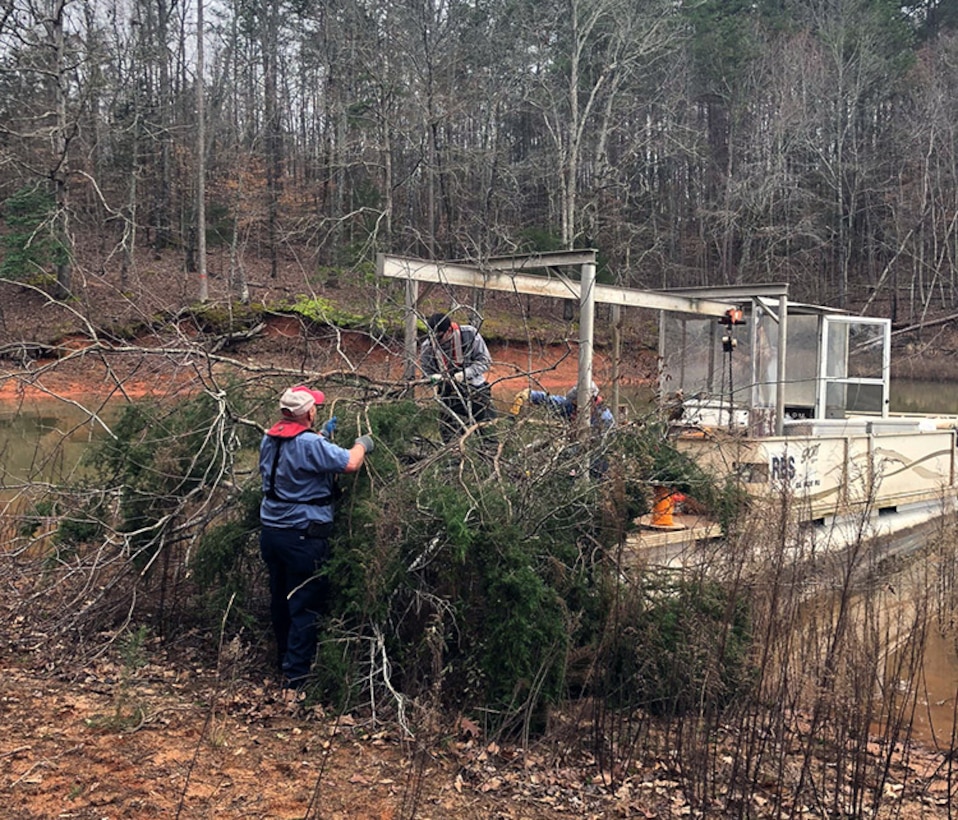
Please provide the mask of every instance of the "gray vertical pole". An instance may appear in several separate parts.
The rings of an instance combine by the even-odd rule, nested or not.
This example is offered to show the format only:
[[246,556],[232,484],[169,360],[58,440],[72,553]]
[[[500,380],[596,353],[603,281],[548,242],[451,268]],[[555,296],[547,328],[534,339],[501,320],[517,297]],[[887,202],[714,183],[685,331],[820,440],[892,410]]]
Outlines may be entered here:
[[612,394],[612,411],[615,418],[619,420],[620,396],[620,370],[621,348],[621,305],[616,304],[612,306],[612,323],[613,335],[612,358],[612,379],[613,383]]
[[883,341],[883,359],[882,372],[883,386],[882,417],[887,419],[890,409],[890,400],[889,389],[890,391],[891,343],[891,329],[890,322],[884,326]]
[[777,370],[775,421],[775,436],[784,436],[785,395],[787,350],[788,308],[787,295],[783,295],[779,297],[778,319],[778,330],[779,336]]
[[578,373],[578,398],[577,431],[580,438],[585,440],[589,431],[592,407],[590,392],[593,368],[595,291],[595,263],[586,263],[581,266],[580,287],[580,314],[579,325],[580,331]]
[[[658,313],[658,346],[656,368],[656,376],[655,393],[656,409],[661,413],[665,407],[664,381],[666,346],[666,328],[667,312],[661,309]],[[676,390],[684,388],[684,370],[680,371]],[[684,363],[685,339],[681,338],[682,354],[679,361]]]
[[404,334],[404,377],[408,382],[416,378],[417,350],[417,327],[416,323],[418,296],[418,281],[410,277],[405,280],[405,294],[406,304]]

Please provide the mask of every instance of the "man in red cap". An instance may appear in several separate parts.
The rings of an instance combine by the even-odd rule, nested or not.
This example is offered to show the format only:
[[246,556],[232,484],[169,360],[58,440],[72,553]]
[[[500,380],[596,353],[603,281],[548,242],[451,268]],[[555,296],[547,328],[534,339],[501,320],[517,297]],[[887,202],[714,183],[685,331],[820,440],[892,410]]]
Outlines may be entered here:
[[259,463],[263,492],[260,513],[262,527],[260,539],[261,553],[269,572],[272,619],[284,687],[300,690],[306,682],[316,650],[316,619],[324,611],[327,595],[325,580],[316,576],[329,556],[329,539],[333,526],[336,475],[359,471],[367,454],[373,450],[373,439],[367,435],[359,436],[349,450],[332,442],[329,437],[335,426],[335,417],[324,426],[325,435],[312,431],[318,408],[325,400],[322,392],[300,385],[284,390],[279,402],[281,419],[266,432],[261,443]]

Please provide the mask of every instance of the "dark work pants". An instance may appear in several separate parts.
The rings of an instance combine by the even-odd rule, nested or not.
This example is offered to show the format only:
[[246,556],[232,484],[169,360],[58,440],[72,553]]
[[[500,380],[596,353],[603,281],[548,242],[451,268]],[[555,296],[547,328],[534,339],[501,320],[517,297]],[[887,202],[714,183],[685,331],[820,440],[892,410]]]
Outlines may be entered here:
[[278,656],[285,684],[291,687],[300,687],[305,683],[315,655],[317,635],[317,618],[325,614],[328,600],[328,584],[325,578],[315,577],[330,555],[328,538],[309,538],[304,530],[270,528],[263,526],[260,538],[261,554],[268,568],[270,588],[270,611],[277,644]]
[[444,384],[440,392],[440,397],[449,412],[443,414],[440,420],[440,430],[443,441],[448,442],[461,436],[465,427],[474,423],[494,420],[496,414],[492,403],[491,388],[488,382],[479,387],[453,382]]

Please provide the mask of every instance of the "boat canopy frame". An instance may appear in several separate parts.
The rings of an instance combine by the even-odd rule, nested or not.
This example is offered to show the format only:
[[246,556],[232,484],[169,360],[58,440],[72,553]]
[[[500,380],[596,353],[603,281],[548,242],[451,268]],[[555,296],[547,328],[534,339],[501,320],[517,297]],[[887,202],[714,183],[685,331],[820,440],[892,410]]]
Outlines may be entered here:
[[[406,379],[414,380],[417,363],[417,324],[421,299],[437,284],[579,301],[579,349],[577,386],[581,395],[587,395],[592,376],[596,303],[612,305],[613,354],[613,406],[618,407],[622,307],[659,311],[659,396],[678,391],[706,405],[726,402],[728,424],[736,424],[736,406],[741,409],[751,434],[783,435],[787,415],[798,407],[802,418],[826,418],[847,410],[849,393],[866,389],[882,417],[888,414],[890,320],[851,317],[842,311],[788,301],[788,283],[646,290],[596,283],[597,250],[588,249],[462,260],[441,261],[385,254],[377,255],[377,275],[405,282],[404,346]],[[738,336],[749,340],[746,389],[715,392],[714,384],[697,387],[675,379],[674,372],[688,372],[691,359],[702,354],[678,342],[668,331],[671,326],[708,328],[710,362],[718,349],[723,356],[743,358]],[[807,332],[807,317],[815,326],[815,369],[808,379],[792,379],[788,372],[791,341]],[[855,343],[865,350],[875,349],[881,365],[864,376],[849,366]],[[815,388],[815,401],[800,405],[789,404],[796,383],[807,389],[809,379]],[[768,336],[758,355],[751,342],[760,332]],[[579,414],[584,433],[588,429],[588,414]],[[866,337],[863,344],[852,337],[863,331]],[[568,270],[578,268],[577,280]],[[792,331],[793,322],[803,333]]]

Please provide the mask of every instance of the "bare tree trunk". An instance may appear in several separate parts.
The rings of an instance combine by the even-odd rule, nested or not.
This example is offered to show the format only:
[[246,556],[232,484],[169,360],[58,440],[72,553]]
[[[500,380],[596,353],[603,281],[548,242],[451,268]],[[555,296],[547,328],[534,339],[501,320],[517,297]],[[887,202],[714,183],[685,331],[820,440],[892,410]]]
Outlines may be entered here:
[[271,274],[272,279],[277,276],[278,258],[278,206],[281,182],[280,125],[277,95],[278,79],[278,0],[265,0],[263,7],[263,40],[265,133],[266,155],[267,209],[267,227]]
[[[391,125],[387,113],[390,109],[392,93],[384,83],[381,90],[380,108],[380,148],[382,160],[382,184],[385,197],[384,205],[383,236],[379,237],[382,247],[389,247],[390,242],[393,235],[394,201],[394,185],[393,146]],[[391,59],[389,55],[384,55],[387,76]]]
[[[93,176],[97,187],[103,184],[106,177],[106,167],[104,152],[108,139],[107,121],[100,114],[102,107],[102,98],[105,86],[102,69],[105,56],[94,4],[88,3],[83,5],[83,13],[86,44],[90,65],[88,76],[88,102],[84,107],[90,118],[84,117],[83,127],[93,133],[93,142],[89,152]],[[98,195],[87,201],[87,208],[94,212],[96,223],[105,225],[107,221],[107,214],[103,197]],[[98,231],[98,253],[103,257],[112,238],[107,230]]]
[[197,58],[196,81],[197,131],[196,145],[197,185],[196,210],[197,214],[197,267],[199,283],[198,299],[202,303],[208,301],[208,285],[206,247],[206,224],[205,193],[206,159],[205,144],[206,140],[205,119],[204,51],[203,44],[205,31],[203,18],[204,4],[203,0],[197,0]]
[[157,41],[154,45],[158,58],[159,86],[156,90],[159,100],[159,119],[158,128],[160,147],[158,183],[154,189],[154,249],[157,256],[170,245],[172,170],[171,139],[172,120],[171,81],[169,60],[167,52],[170,14],[166,0],[156,0],[157,18]]
[[333,220],[330,235],[331,256],[333,273],[329,281],[330,287],[338,287],[337,265],[342,259],[343,244],[346,240],[343,220],[347,209],[345,197],[347,192],[347,166],[349,159],[347,147],[348,133],[348,103],[345,98],[346,94],[345,82],[341,66],[330,67],[335,74],[335,85],[336,93],[333,105],[333,136],[335,144],[332,154],[333,162],[328,174],[332,182],[332,189],[329,204],[329,214]]
[[120,282],[121,290],[126,291],[129,283],[129,273],[133,266],[136,240],[139,163],[138,162],[140,118],[139,112],[135,111],[133,118],[131,148],[131,166],[128,178],[128,195],[127,204],[121,211],[123,223],[122,228],[122,252],[120,272]]
[[50,26],[55,55],[56,109],[55,162],[53,176],[56,203],[55,234],[59,246],[56,267],[58,296],[63,299],[70,295],[71,289],[73,246],[68,224],[68,185],[67,180],[69,141],[67,117],[67,76],[63,16],[68,0],[52,0],[50,8]]
[[239,219],[234,217],[230,245],[229,278],[230,292],[236,295],[242,304],[250,304],[250,294],[245,269],[239,257],[239,240],[240,228]]

